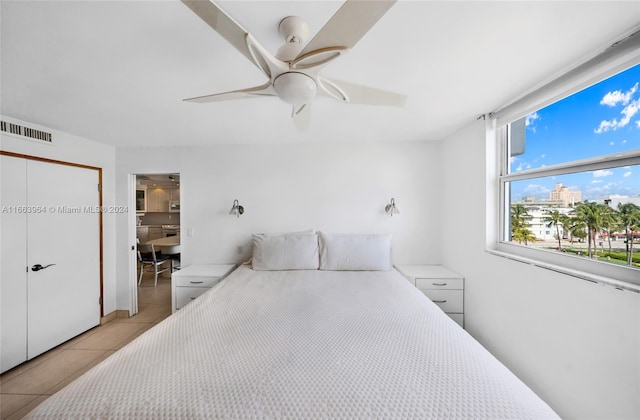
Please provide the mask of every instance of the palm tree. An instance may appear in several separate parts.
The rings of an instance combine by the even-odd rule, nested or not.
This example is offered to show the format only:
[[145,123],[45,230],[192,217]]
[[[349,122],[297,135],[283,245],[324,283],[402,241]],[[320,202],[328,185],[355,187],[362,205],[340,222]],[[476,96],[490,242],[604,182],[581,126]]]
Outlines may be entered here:
[[511,218],[510,222],[511,226],[511,233],[512,239],[516,239],[520,243],[525,242],[526,246],[529,240],[535,240],[535,235],[528,229],[529,225],[528,221],[531,217],[528,213],[526,207],[521,204],[516,204],[511,207]]
[[608,206],[592,202],[585,201],[578,204],[576,208],[576,218],[586,226],[588,235],[587,234],[588,242],[588,255],[591,259],[593,255],[592,250],[592,241],[595,246],[595,239],[597,232],[601,229],[602,223],[602,216],[607,210]]
[[619,203],[618,205],[619,219],[625,230],[627,261],[627,265],[632,266],[633,246],[633,232],[640,229],[640,207],[632,203]]
[[618,225],[618,218],[617,211],[606,204],[602,209],[602,222],[601,226],[602,232],[607,233],[608,250],[610,254],[611,251],[611,234],[615,229]]
[[529,241],[534,241],[536,240],[536,236],[528,229],[524,227],[523,228],[519,228],[515,230],[512,234],[512,238],[518,240],[519,244],[520,243],[524,242],[526,246],[527,244],[528,246]]
[[564,221],[566,220],[566,216],[557,210],[546,210],[547,216],[545,216],[544,221],[547,222],[547,227],[555,226],[556,233],[556,237],[558,241],[558,250],[561,250],[561,237],[559,229],[559,224],[563,224],[564,227]]

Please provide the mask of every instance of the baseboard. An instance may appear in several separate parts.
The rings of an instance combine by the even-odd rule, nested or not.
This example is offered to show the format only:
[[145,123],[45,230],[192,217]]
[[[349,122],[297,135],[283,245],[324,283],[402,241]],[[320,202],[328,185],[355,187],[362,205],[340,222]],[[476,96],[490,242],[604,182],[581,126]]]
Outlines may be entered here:
[[101,318],[100,322],[100,326],[108,323],[118,318],[129,318],[129,311],[127,310],[115,310]]
[[130,317],[129,310],[116,310],[116,318],[128,318]]

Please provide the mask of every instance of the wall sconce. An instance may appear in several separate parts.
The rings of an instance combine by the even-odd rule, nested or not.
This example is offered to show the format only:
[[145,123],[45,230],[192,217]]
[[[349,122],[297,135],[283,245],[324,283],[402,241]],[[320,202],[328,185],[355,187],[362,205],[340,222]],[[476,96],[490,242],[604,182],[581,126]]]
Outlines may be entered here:
[[392,217],[394,213],[395,214],[399,214],[399,211],[397,207],[396,206],[394,198],[391,198],[390,203],[385,206],[385,211],[388,215]]
[[229,213],[229,214],[234,215],[235,215],[238,217],[244,213],[244,207],[240,205],[237,199],[235,199],[233,203],[233,205]]

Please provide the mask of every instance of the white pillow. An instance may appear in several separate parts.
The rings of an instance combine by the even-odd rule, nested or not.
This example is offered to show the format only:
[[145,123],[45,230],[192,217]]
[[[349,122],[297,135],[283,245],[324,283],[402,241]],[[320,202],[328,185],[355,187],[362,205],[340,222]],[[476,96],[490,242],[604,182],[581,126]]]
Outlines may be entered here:
[[326,234],[321,232],[319,237],[320,255],[320,270],[342,270],[365,271],[387,271],[392,269],[391,258],[391,234],[352,235],[342,234]]
[[260,234],[253,234],[253,244],[252,267],[255,270],[317,270],[319,266],[318,236],[314,233],[297,233],[292,234],[276,236]]

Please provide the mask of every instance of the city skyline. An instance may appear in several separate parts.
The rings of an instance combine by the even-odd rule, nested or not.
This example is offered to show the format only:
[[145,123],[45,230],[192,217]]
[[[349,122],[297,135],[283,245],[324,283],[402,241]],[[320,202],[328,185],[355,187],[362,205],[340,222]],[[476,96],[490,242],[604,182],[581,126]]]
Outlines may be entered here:
[[[585,159],[640,149],[640,64],[571,96],[525,116],[526,126],[526,144],[525,153],[511,158],[510,165],[512,172],[544,167],[566,162]],[[594,200],[610,196],[640,196],[640,164],[574,174],[512,182],[511,187],[512,200],[517,201],[532,196],[538,199],[546,199],[557,183],[561,183],[573,190],[581,190],[583,200]]]

